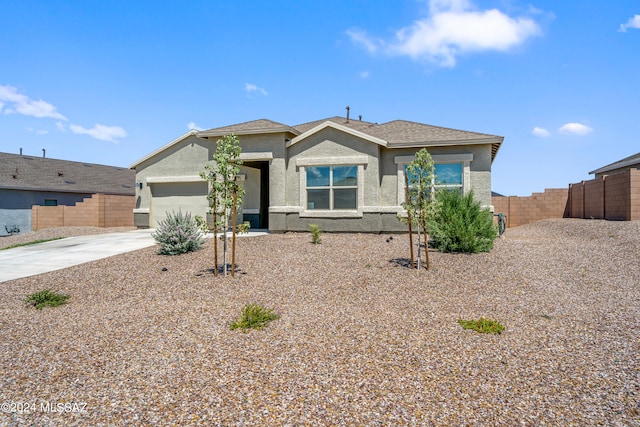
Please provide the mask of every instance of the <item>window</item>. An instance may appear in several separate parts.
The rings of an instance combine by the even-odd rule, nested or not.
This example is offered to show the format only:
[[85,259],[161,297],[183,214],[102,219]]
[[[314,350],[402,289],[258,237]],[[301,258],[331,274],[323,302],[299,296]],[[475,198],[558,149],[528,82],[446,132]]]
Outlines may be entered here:
[[57,206],[58,204],[57,199],[45,199],[44,202],[44,206]]
[[462,193],[463,183],[463,163],[451,163],[449,164],[435,164],[435,188],[438,190],[443,189],[451,191],[457,191]]
[[355,165],[342,165],[338,166],[307,166],[306,173],[307,210],[357,210],[358,187],[357,183],[358,167]]
[[[432,186],[437,190],[441,190],[442,189],[450,191],[457,191],[462,192],[463,180],[463,167],[462,163],[453,163],[449,164],[435,164],[434,167],[435,181]],[[408,174],[407,167],[409,166],[405,163],[404,168],[405,174]],[[409,174],[409,183],[411,188],[412,178],[416,180]]]

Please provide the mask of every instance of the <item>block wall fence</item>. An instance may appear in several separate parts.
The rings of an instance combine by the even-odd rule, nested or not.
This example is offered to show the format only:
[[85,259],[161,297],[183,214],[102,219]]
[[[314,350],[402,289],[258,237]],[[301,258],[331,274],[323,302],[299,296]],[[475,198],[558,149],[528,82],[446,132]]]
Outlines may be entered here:
[[133,211],[135,207],[135,196],[97,194],[71,206],[42,206],[36,205],[32,206],[32,230],[69,226],[115,227],[134,226]]
[[623,172],[569,185],[569,189],[546,189],[541,193],[534,193],[529,197],[515,196],[492,196],[492,202],[495,214],[502,213],[507,215],[507,227],[514,227],[549,218],[571,218],[621,220],[640,220],[640,169],[631,169]]

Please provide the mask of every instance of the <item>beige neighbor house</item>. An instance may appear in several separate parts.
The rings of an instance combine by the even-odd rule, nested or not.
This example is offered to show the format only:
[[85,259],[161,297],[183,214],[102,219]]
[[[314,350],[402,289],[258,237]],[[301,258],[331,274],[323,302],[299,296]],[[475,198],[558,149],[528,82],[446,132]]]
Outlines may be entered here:
[[380,124],[339,117],[334,117],[293,126],[263,119],[201,131],[190,131],[132,164],[130,168],[136,171],[137,201],[134,216],[135,226],[155,228],[168,212],[179,210],[204,217],[208,211],[208,183],[198,175],[212,158],[217,140],[228,134],[237,134],[241,144],[243,165],[240,173],[246,192],[240,220],[250,222],[252,228],[267,229],[273,232],[307,231],[310,223],[318,224],[322,230],[332,232],[384,232],[405,231],[405,226],[396,219],[405,200],[404,181],[405,167],[420,149],[426,147],[436,163],[437,185],[466,193],[472,190],[482,206],[491,207],[491,165],[503,141],[503,137],[400,120]]

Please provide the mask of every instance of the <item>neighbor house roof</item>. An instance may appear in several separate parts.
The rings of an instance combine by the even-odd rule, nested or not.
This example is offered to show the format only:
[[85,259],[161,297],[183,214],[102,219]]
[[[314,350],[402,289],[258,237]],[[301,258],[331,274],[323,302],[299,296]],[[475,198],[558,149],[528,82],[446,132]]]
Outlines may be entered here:
[[96,193],[130,195],[135,195],[135,171],[127,168],[38,157],[18,154],[0,153],[0,189],[7,189],[37,191],[46,191],[80,193]]
[[640,152],[630,156],[590,172],[588,174],[600,174],[608,172],[619,169],[634,167],[640,167]]

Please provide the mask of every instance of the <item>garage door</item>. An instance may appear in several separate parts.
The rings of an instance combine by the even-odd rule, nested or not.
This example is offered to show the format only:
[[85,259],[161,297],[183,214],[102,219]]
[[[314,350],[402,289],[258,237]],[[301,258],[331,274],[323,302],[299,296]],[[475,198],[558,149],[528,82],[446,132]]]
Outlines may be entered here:
[[182,211],[184,213],[190,212],[192,216],[199,215],[205,218],[208,208],[208,202],[207,198],[208,188],[207,182],[186,182],[184,183],[154,183],[150,185],[151,193],[150,226],[153,228],[157,228],[159,222],[166,218],[167,213]]

